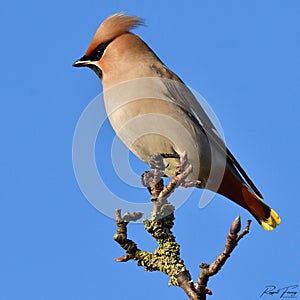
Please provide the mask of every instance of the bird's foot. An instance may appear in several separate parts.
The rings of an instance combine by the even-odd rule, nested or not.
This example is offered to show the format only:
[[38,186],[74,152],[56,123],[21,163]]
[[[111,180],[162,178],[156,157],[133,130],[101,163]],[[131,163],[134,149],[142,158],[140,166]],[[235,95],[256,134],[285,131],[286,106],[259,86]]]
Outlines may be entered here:
[[148,190],[150,194],[155,198],[152,199],[157,198],[153,195],[159,196],[158,195],[163,188],[164,186],[163,180],[161,177],[164,175],[163,172],[159,172],[156,168],[155,170],[147,171],[144,172],[141,176],[141,181],[143,185],[143,186],[147,187]]
[[150,168],[154,169],[165,170],[166,167],[164,163],[163,159],[170,158],[180,159],[180,155],[172,153],[173,154],[165,153],[157,153],[153,155],[152,155],[149,160],[149,164]]
[[163,157],[162,154],[158,153],[153,155],[152,155],[149,160],[149,165],[151,169],[165,170],[166,167],[165,166],[163,161]]
[[[158,195],[161,190],[162,190],[163,186],[163,180],[160,178],[164,176],[165,167],[166,168],[163,161],[163,156],[158,153],[152,156],[151,156],[149,160],[149,163],[150,167],[154,170],[146,171],[141,175],[141,181],[143,185],[143,186],[148,187],[147,188],[149,192],[153,197],[153,194]],[[157,192],[154,191],[157,190]]]
[[[192,171],[192,165],[190,165],[188,161],[187,152],[185,151],[180,157],[180,164],[177,166],[176,171],[176,175],[178,175],[184,172],[188,169],[190,169],[189,172],[190,174]],[[194,187],[199,188],[203,188],[203,183],[199,180],[184,181],[179,185],[186,188]]]
[[150,158],[148,163],[152,170],[150,171],[146,171],[142,174],[141,179],[143,186],[147,187],[148,191],[152,196],[155,189],[155,194],[159,194],[159,193],[163,188],[164,184],[163,183],[162,177],[165,176],[164,172],[166,168],[166,167],[163,160],[166,158],[174,158],[178,159],[181,157],[177,154],[159,153],[157,153],[150,157]]
[[[186,178],[192,171],[192,165],[189,164],[188,159],[187,152],[185,151],[180,155],[176,154],[160,153],[153,155],[149,160],[149,166],[155,170],[146,171],[142,174],[141,179],[142,184],[146,187],[151,195],[158,195],[163,188],[164,184],[162,178],[164,175],[164,171],[166,167],[164,164],[163,159],[168,158],[172,158],[179,159],[179,164],[176,169],[176,176],[180,175]],[[179,185],[186,188],[194,187],[199,188],[203,188],[203,183],[199,180],[185,181],[184,179]]]
[[187,152],[185,151],[178,157],[180,158],[180,162],[176,169],[176,175],[178,175],[184,172],[187,167],[188,167],[188,163]]

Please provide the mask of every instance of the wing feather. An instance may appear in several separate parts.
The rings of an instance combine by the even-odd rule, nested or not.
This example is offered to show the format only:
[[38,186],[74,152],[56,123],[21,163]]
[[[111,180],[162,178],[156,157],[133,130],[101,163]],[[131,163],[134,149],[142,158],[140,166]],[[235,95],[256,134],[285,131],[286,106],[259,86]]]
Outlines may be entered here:
[[165,80],[164,83],[168,91],[168,93],[164,96],[167,96],[184,110],[188,113],[188,114],[202,131],[208,136],[210,141],[214,143],[214,144],[227,158],[227,162],[232,164],[244,180],[255,193],[261,198],[264,198],[260,192],[253,182],[231,152],[226,146],[220,134],[210,119],[205,111],[189,88],[184,84],[182,80],[173,73],[173,72],[166,68],[166,71],[170,71],[170,77],[174,80]]

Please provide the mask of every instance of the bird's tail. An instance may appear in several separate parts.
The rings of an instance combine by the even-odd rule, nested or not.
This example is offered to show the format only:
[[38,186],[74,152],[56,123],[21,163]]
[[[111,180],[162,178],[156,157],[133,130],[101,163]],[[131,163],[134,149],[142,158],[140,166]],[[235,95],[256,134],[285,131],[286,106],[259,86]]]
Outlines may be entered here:
[[243,202],[245,203],[247,209],[255,218],[261,225],[264,229],[270,231],[274,229],[279,223],[280,225],[281,220],[278,214],[258,197],[246,184],[243,184],[242,187]]
[[253,191],[250,187],[234,169],[228,164],[223,178],[223,180],[219,188],[218,192],[249,211],[261,225],[264,229],[269,231],[274,229],[281,221],[277,213],[265,203],[263,202],[262,198]]

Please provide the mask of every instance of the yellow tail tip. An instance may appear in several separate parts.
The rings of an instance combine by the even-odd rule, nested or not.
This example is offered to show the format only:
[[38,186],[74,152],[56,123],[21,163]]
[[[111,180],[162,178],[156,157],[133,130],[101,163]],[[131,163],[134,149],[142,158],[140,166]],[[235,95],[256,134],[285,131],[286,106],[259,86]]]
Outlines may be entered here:
[[271,209],[269,218],[265,220],[261,221],[261,225],[264,229],[269,231],[273,230],[276,226],[280,224],[281,220],[278,214],[272,209]]

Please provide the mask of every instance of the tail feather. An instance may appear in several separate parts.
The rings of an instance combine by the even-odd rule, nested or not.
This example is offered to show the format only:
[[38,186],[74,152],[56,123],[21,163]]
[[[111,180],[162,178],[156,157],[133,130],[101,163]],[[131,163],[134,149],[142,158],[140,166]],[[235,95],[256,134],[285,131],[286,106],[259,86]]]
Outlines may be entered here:
[[281,220],[278,214],[272,209],[271,209],[270,213],[270,217],[265,221],[264,221],[261,223],[262,227],[266,230],[273,230],[279,223],[280,225]]
[[271,231],[272,230],[279,224],[280,224],[281,220],[277,213],[265,203],[254,193],[244,184],[243,183],[242,192],[243,198],[247,207],[247,208],[251,214],[252,214],[265,230]]
[[277,213],[264,202],[261,197],[252,190],[235,170],[229,164],[225,170],[223,180],[217,192],[221,194],[244,208],[250,212],[262,227],[266,230],[270,231],[274,229],[279,223],[280,225],[281,220]]

